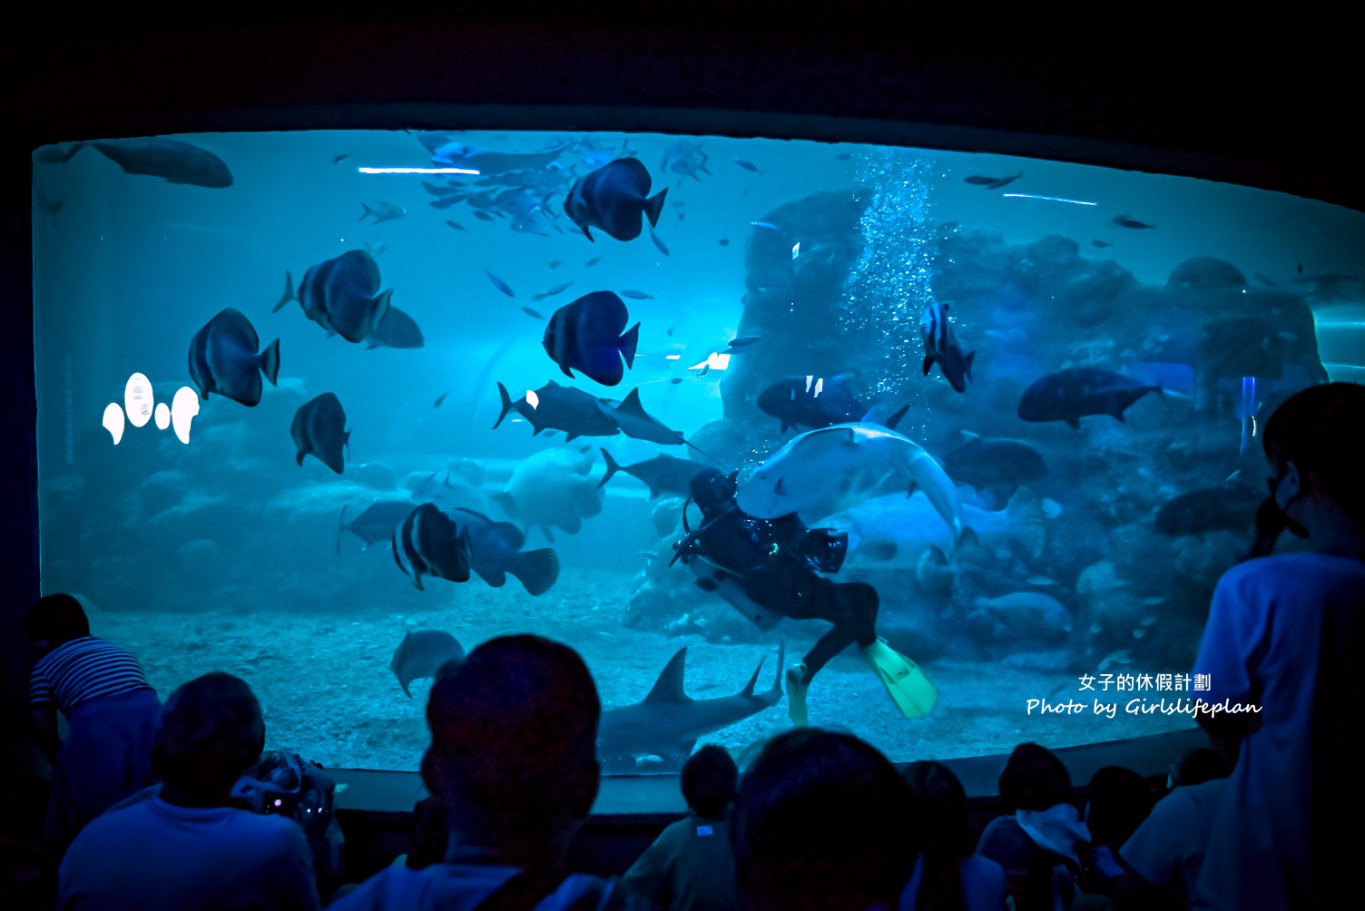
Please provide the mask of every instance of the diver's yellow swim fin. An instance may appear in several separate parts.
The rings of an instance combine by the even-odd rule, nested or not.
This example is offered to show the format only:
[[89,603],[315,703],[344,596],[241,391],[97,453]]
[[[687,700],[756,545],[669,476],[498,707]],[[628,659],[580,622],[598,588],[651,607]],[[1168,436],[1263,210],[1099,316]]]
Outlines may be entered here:
[[804,727],[808,725],[808,721],[806,697],[809,684],[806,680],[806,664],[797,662],[786,673],[789,715],[795,727]]
[[938,696],[937,690],[917,664],[893,649],[883,640],[879,639],[861,650],[863,656],[872,668],[903,715],[908,718],[923,717],[930,712]]

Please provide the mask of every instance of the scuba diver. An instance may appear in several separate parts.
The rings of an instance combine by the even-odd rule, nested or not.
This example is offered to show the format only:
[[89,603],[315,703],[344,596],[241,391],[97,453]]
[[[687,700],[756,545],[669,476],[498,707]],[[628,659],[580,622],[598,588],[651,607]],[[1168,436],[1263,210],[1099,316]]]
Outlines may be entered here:
[[684,536],[675,546],[674,562],[680,559],[697,573],[697,587],[718,593],[762,629],[769,629],[783,617],[826,620],[833,625],[798,663],[787,670],[789,713],[796,726],[807,725],[806,694],[812,679],[829,660],[854,642],[905,717],[921,717],[930,711],[938,692],[917,665],[877,636],[876,622],[879,600],[875,587],[863,582],[837,583],[821,574],[838,572],[847,551],[847,534],[821,528],[809,529],[795,513],[772,519],[758,519],[743,512],[735,502],[736,476],[708,468],[691,478],[689,500],[699,506],[704,520],[696,529],[689,528],[684,507]]

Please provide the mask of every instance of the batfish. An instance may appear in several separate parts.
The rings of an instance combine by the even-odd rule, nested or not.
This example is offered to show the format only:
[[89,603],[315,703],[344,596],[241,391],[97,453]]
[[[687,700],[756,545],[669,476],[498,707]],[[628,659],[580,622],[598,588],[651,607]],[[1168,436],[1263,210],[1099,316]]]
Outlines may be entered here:
[[360,343],[384,320],[390,307],[391,289],[379,293],[381,280],[378,265],[368,252],[361,250],[349,250],[339,256],[311,266],[295,294],[291,274],[287,272],[285,292],[272,311],[278,311],[290,300],[297,299],[307,317],[320,325],[331,334],[338,334],[352,343]]
[[348,446],[350,432],[345,430],[346,416],[339,400],[334,393],[326,392],[304,404],[297,410],[291,425],[291,435],[296,447],[296,463],[301,467],[305,455],[312,454],[337,474],[342,474],[344,469],[343,449]]
[[279,342],[278,338],[258,354],[259,338],[248,318],[238,310],[227,308],[220,312],[194,335],[191,341],[188,356],[189,373],[205,400],[212,391],[248,406],[258,405],[262,395],[261,375],[275,385],[279,368]]
[[397,677],[405,694],[411,699],[409,685],[413,680],[437,677],[443,666],[452,661],[456,665],[464,660],[464,649],[453,635],[439,630],[420,630],[407,632],[394,654],[390,666]]
[[632,366],[638,341],[639,322],[626,331],[629,316],[627,307],[618,295],[610,291],[596,291],[583,296],[555,311],[548,321],[541,341],[545,351],[567,377],[573,378],[575,369],[602,385],[613,386],[620,383],[624,375],[624,369]]
[[645,166],[635,158],[621,158],[610,162],[574,182],[564,202],[564,211],[589,240],[594,240],[589,230],[595,226],[619,241],[628,241],[636,238],[641,234],[645,217],[652,228],[656,225],[667,193],[667,188],[650,198],[651,179]]

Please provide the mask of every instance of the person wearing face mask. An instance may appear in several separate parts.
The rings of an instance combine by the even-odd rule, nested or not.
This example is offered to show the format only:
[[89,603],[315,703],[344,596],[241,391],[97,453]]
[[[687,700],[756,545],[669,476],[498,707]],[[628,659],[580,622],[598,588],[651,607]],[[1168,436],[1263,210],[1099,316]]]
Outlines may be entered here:
[[[1355,675],[1365,668],[1365,462],[1358,447],[1365,436],[1365,385],[1333,383],[1307,388],[1283,402],[1266,424],[1262,443],[1270,465],[1270,495],[1257,513],[1258,540],[1250,558],[1227,571],[1218,582],[1191,679],[1191,693],[1208,709],[1195,716],[1221,753],[1236,763],[1216,814],[1197,888],[1201,907],[1251,909],[1331,907],[1358,856],[1349,837],[1325,835],[1329,828],[1352,827],[1361,819],[1361,781],[1353,748],[1365,723],[1365,687]],[[1282,530],[1303,539],[1303,547],[1278,555],[1271,553]]]

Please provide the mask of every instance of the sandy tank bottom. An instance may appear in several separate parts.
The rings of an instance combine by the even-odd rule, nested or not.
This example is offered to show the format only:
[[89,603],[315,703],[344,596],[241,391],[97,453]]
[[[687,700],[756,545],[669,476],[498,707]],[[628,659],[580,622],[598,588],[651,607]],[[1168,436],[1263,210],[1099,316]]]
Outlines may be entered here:
[[[770,632],[768,644],[714,645],[695,635],[672,636],[623,628],[619,619],[632,590],[633,574],[566,568],[553,590],[532,599],[514,583],[501,589],[428,580],[431,610],[396,614],[380,607],[339,615],[291,613],[286,606],[248,611],[226,607],[188,614],[104,610],[91,616],[93,634],[128,647],[141,662],[153,687],[164,700],[178,684],[208,671],[223,670],[245,678],[261,699],[267,722],[267,748],[290,748],[327,767],[416,770],[428,737],[423,715],[429,680],[415,681],[407,698],[389,665],[405,630],[438,629],[453,633],[467,651],[492,636],[529,631],[567,643],[579,651],[594,675],[606,709],[642,700],[669,659],[686,645],[686,692],[696,700],[739,693],[762,658],[757,691],[772,687],[778,643],[785,640],[788,665],[806,651],[825,625],[786,621]],[[1026,739],[1054,748],[1156,734],[1193,727],[1190,715],[1132,714],[1125,707],[1135,697],[1151,703],[1180,693],[1082,691],[1077,674],[1064,668],[1043,672],[984,662],[940,661],[922,665],[941,694],[930,717],[905,720],[854,649],[832,660],[809,690],[810,724],[844,730],[870,741],[897,762],[1003,753]],[[790,727],[785,698],[775,706],[700,741],[724,745],[742,760],[762,741]],[[1029,711],[1030,699],[1079,707],[1062,713]],[[1118,706],[1113,717],[1094,711],[1095,701]]]

